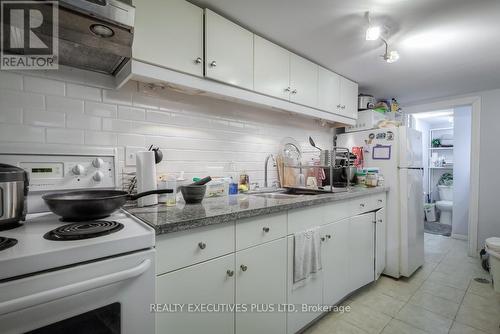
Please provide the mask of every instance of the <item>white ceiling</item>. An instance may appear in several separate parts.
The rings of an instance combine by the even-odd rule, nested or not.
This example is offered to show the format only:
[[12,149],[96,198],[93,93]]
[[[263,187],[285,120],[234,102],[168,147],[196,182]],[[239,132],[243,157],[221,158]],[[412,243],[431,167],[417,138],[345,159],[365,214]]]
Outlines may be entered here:
[[[263,36],[287,48],[358,82],[362,92],[374,94],[378,98],[396,97],[404,103],[489,89],[500,88],[500,0],[304,0],[191,0],[197,5],[210,8]],[[364,35],[367,24],[364,15],[369,9],[373,23],[381,23],[389,28],[387,38],[391,47],[400,52],[401,58],[397,63],[387,64],[379,57],[383,52],[382,41],[365,41]]]

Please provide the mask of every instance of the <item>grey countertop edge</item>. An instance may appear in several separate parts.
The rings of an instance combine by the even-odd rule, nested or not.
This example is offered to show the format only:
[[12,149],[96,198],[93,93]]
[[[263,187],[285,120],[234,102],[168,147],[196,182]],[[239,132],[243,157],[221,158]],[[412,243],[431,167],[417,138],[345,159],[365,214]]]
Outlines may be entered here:
[[279,204],[261,208],[251,209],[245,209],[240,211],[208,217],[189,219],[176,222],[169,222],[164,224],[156,225],[149,224],[147,220],[142,217],[145,213],[136,213],[132,215],[154,228],[157,235],[179,232],[206,226],[228,223],[242,219],[277,213],[289,210],[340,201],[363,196],[385,192],[389,191],[389,187],[377,187],[371,188],[356,189],[352,191],[332,194],[314,196],[312,197],[308,196],[300,201],[295,201],[291,203]]

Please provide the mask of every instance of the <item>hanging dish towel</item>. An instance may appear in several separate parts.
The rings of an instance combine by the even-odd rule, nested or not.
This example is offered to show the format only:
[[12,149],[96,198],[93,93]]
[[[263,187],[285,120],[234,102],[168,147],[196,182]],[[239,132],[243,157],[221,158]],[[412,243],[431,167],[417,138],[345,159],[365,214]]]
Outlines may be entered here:
[[316,228],[296,233],[294,235],[294,284],[298,283],[307,279],[308,277],[322,269],[321,258],[321,243],[319,231],[319,227]]

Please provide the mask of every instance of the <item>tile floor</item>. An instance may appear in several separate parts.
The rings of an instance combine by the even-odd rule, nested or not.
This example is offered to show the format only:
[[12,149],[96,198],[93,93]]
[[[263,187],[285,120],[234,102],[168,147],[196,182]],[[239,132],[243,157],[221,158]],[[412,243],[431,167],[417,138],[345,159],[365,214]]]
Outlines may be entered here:
[[305,334],[361,334],[372,333],[395,334],[438,334],[442,333],[459,334],[500,334],[500,294],[494,292],[490,284],[476,283],[473,278],[478,277],[491,278],[481,267],[478,259],[467,257],[466,252],[467,242],[437,235],[425,234],[425,264],[411,278],[397,280],[383,276],[376,282],[362,289],[344,302],[352,307],[349,313],[330,313],[306,331]]

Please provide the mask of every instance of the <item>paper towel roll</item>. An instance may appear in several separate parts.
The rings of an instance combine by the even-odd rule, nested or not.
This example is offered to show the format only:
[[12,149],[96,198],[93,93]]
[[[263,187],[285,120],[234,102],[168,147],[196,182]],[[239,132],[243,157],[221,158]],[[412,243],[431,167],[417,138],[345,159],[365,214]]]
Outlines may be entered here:
[[[136,167],[137,189],[138,193],[151,190],[157,190],[156,175],[155,156],[153,151],[141,151],[136,153]],[[150,195],[138,199],[138,206],[141,207],[145,206],[154,205],[158,203],[158,195]]]

